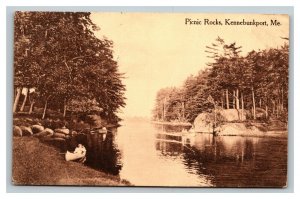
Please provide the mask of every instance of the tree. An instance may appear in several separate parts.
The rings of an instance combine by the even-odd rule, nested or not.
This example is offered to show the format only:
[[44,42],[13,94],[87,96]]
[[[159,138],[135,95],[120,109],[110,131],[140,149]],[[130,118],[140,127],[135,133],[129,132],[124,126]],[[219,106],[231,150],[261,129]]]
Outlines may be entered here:
[[241,46],[236,46],[236,43],[226,44],[224,40],[218,37],[215,43],[212,43],[212,46],[206,46],[207,50],[205,52],[209,53],[208,57],[213,59],[213,62],[206,64],[210,67],[211,71],[209,79],[211,89],[215,91],[212,95],[217,101],[218,104],[224,104],[224,92],[225,96],[226,108],[229,109],[229,99],[230,89],[232,92],[232,100],[233,98],[232,108],[236,108],[239,109],[239,88],[241,83],[241,79],[240,77],[242,74],[239,69],[239,65],[241,67],[239,55],[241,51]]
[[[16,12],[15,17],[15,39],[16,43],[15,52],[15,87],[35,87],[39,96],[39,100],[44,102],[44,110],[43,119],[49,104],[53,108],[63,110],[63,115],[65,116],[69,106],[72,105],[71,101],[76,100],[82,102],[87,99],[97,101],[105,117],[117,119],[116,113],[120,107],[125,106],[124,95],[125,87],[120,80],[124,77],[118,71],[118,65],[113,59],[112,51],[113,43],[106,39],[100,39],[95,36],[94,32],[100,29],[90,20],[90,13],[84,12]],[[15,106],[19,103],[16,95]],[[88,79],[91,75],[95,79]],[[48,103],[51,98],[51,104]]]
[[[233,108],[238,111],[240,120],[245,120],[244,114],[246,110],[251,110],[253,119],[265,119],[276,118],[287,122],[288,96],[288,56],[289,48],[287,43],[278,48],[272,48],[256,51],[251,51],[245,56],[240,56],[241,46],[237,46],[236,43],[226,44],[224,40],[219,37],[210,46],[206,46],[206,52],[212,61],[207,64],[208,68],[199,72],[197,75],[192,75],[188,77],[183,85],[182,92],[179,96],[184,96],[181,100],[176,93],[176,87],[168,90],[164,89],[159,91],[157,96],[155,113],[161,118],[159,113],[165,98],[167,103],[167,111],[166,115],[173,119],[178,111],[179,107],[177,102],[183,101],[185,109],[185,116],[191,123],[201,112],[212,112],[226,108]],[[212,117],[209,121],[217,122]],[[218,119],[218,114],[214,114]],[[265,117],[262,118],[262,112]]]

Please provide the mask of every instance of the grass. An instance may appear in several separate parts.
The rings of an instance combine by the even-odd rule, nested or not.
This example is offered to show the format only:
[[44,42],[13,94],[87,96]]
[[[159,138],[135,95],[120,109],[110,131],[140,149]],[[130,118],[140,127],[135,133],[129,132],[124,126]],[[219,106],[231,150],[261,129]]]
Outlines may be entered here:
[[68,162],[64,160],[64,155],[60,154],[57,149],[40,142],[38,139],[31,137],[13,137],[13,163],[12,182],[16,185],[69,185],[92,186],[127,186],[131,184],[125,180],[121,180],[118,176],[114,176],[88,167],[76,162]]

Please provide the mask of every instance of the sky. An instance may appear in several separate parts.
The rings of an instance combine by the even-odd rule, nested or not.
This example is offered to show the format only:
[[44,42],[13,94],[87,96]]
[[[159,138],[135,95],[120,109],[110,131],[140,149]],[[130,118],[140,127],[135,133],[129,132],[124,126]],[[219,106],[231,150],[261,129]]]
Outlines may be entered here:
[[[188,76],[197,74],[199,71],[207,67],[206,64],[210,61],[205,52],[205,46],[210,46],[219,35],[227,43],[236,42],[238,46],[242,46],[242,54],[255,50],[273,47],[280,47],[286,41],[279,37],[289,37],[289,17],[286,15],[265,15],[243,14],[210,14],[188,13],[92,13],[91,17],[92,21],[100,27],[100,31],[96,32],[96,36],[100,38],[106,38],[113,41],[114,59],[119,63],[119,71],[125,73],[125,78],[123,82],[126,86],[126,107],[121,110],[121,115],[128,116],[136,116],[151,117],[151,112],[154,106],[156,94],[163,87],[182,86],[185,80]],[[224,20],[229,19],[233,21],[242,20],[268,21],[269,26],[243,26],[225,25]],[[185,25],[186,18],[196,21],[203,21],[207,19],[212,22],[216,20],[221,21],[222,25]],[[270,26],[270,20],[277,20],[282,25],[278,26]]]

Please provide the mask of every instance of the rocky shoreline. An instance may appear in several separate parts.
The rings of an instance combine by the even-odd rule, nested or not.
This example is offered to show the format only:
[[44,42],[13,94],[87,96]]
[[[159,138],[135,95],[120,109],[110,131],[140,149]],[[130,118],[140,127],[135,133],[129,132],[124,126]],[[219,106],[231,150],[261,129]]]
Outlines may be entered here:
[[168,125],[173,126],[184,126],[188,127],[192,126],[192,124],[188,122],[174,122],[160,121],[151,121],[151,123],[156,124]]
[[[218,136],[238,136],[259,137],[274,137],[287,138],[288,134],[288,130],[286,129],[271,129],[265,128],[266,124],[264,123],[246,123],[233,122],[229,123],[225,123],[219,126],[215,129],[217,137]],[[191,130],[190,131],[190,132],[199,133],[207,133],[212,134],[213,130],[212,125],[207,125],[205,126],[200,126],[202,127],[196,126],[196,128]]]
[[[36,185],[81,185],[104,186],[127,186],[131,184],[124,180],[119,179],[119,175],[112,175],[100,170],[96,170],[86,165],[76,162],[69,162],[65,160],[64,153],[68,150],[73,150],[68,148],[72,139],[82,135],[85,136],[89,133],[94,133],[91,130],[78,132],[67,128],[61,120],[58,120],[51,123],[32,118],[14,118],[13,133],[13,173],[12,180],[14,184],[19,185],[27,184]],[[103,130],[97,128],[97,132]]]
[[213,113],[202,113],[198,115],[194,122],[194,127],[189,131],[197,133],[214,133],[219,136],[240,136],[263,137],[287,137],[288,130],[287,129],[287,124],[282,122],[278,120],[273,120],[263,121],[247,119],[245,116],[241,117],[235,109],[231,109],[227,110],[223,110],[219,112],[220,116],[219,117],[219,121],[215,121],[215,127],[213,127],[214,122],[213,121]]

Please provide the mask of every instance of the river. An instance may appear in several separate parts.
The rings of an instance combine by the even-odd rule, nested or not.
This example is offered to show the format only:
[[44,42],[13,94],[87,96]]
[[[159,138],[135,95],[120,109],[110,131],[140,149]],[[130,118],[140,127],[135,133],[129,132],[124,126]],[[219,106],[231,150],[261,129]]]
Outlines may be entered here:
[[231,136],[213,136],[210,134],[198,133],[194,135],[187,134],[185,137],[180,136],[184,127],[178,127],[163,125],[158,125],[145,121],[124,121],[122,126],[107,135],[104,140],[100,141],[98,135],[87,139],[88,150],[87,159],[87,164],[92,167],[107,171],[129,181],[131,183],[136,186],[171,186],[182,187],[186,186],[191,187],[282,187],[286,185],[287,177],[287,138],[266,138]]

